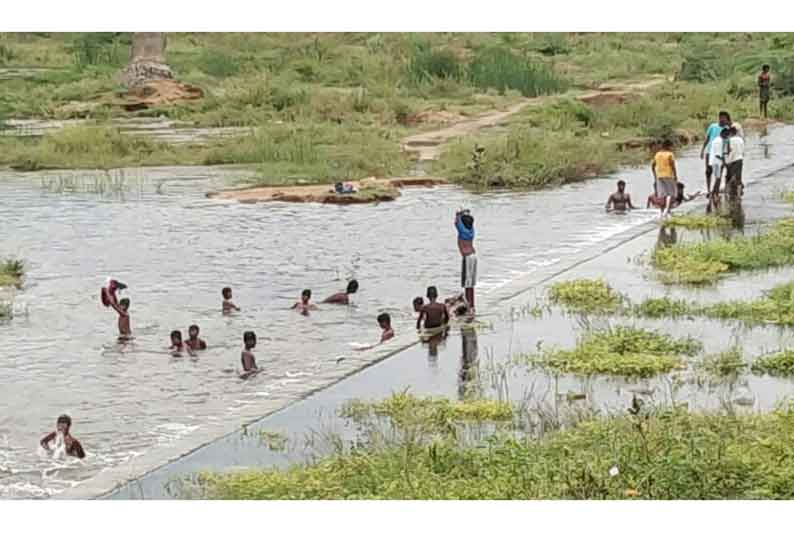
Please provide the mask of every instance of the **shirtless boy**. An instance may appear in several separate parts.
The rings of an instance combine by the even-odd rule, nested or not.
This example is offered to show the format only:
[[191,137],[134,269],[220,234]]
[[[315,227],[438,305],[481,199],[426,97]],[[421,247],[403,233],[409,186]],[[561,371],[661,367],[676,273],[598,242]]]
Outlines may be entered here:
[[129,312],[130,300],[127,298],[123,298],[118,303],[110,305],[118,312],[118,320],[119,340],[124,341],[128,340],[132,337]]
[[171,343],[169,350],[172,354],[176,355],[180,355],[183,353],[187,353],[192,355],[192,351],[190,347],[184,342],[182,338],[181,331],[177,330],[173,330],[170,335]]
[[229,314],[233,311],[240,311],[240,308],[232,302],[232,289],[229,287],[223,287],[222,292],[223,299],[222,308],[223,314]]
[[429,302],[423,306],[419,314],[416,325],[417,330],[421,329],[424,322],[424,330],[439,330],[449,322],[449,313],[446,305],[437,302],[438,294],[436,286],[429,286],[426,294]]
[[243,333],[244,348],[241,354],[241,362],[243,371],[240,375],[241,378],[246,378],[258,372],[259,370],[256,364],[255,356],[252,351],[255,348],[257,339],[255,333],[252,331],[247,331]]
[[631,201],[630,194],[625,192],[626,182],[620,179],[617,184],[617,191],[610,195],[605,208],[608,213],[612,211],[619,212],[624,212],[628,210],[635,209]]
[[57,439],[58,433],[61,433],[63,436],[66,454],[81,459],[85,458],[85,453],[79,441],[70,434],[70,429],[72,422],[70,417],[64,414],[58,417],[56,424],[56,430],[43,437],[40,441],[40,445],[48,451],[52,451],[49,445],[50,442]]
[[311,297],[312,293],[310,289],[304,289],[302,292],[300,301],[296,302],[291,308],[294,310],[298,310],[301,314],[305,315],[309,315],[309,310],[313,310],[317,309],[317,306],[311,303]]
[[391,321],[389,313],[381,313],[377,318],[378,323],[381,329],[382,329],[382,333],[380,342],[382,343],[391,339],[394,337],[394,331],[391,325]]
[[340,292],[333,295],[325,299],[322,303],[345,304],[349,304],[350,300],[350,295],[354,294],[358,291],[359,285],[356,279],[349,281],[345,292]]
[[200,330],[198,325],[194,324],[189,327],[188,332],[189,338],[185,343],[189,348],[189,349],[194,351],[201,350],[205,350],[207,346],[206,342],[199,337]]

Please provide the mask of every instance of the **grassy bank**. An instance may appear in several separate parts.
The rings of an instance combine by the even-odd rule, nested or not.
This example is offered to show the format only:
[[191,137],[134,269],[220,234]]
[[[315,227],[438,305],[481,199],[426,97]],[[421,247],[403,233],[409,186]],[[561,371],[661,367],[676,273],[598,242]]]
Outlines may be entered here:
[[[675,133],[700,133],[720,108],[729,108],[740,120],[755,112],[754,77],[760,63],[771,62],[777,80],[770,114],[783,119],[794,118],[787,75],[791,36],[786,34],[545,34],[541,33],[327,34],[168,34],[167,60],[180,80],[201,87],[206,95],[200,100],[128,114],[167,117],[200,126],[250,126],[258,135],[215,142],[208,148],[176,148],[143,139],[110,134],[100,125],[123,113],[112,104],[119,89],[114,78],[126,61],[130,35],[121,33],[69,34],[0,34],[0,66],[59,66],[56,70],[25,79],[4,80],[0,101],[0,121],[5,118],[66,118],[85,115],[100,124],[78,134],[82,145],[61,144],[78,136],[72,132],[24,144],[9,138],[0,139],[0,162],[27,169],[55,167],[114,167],[124,165],[239,163],[257,164],[261,184],[287,183],[299,178],[321,181],[405,173],[408,164],[396,145],[401,136],[505,106],[525,97],[551,96],[512,119],[507,134],[482,134],[451,145],[433,172],[481,189],[497,185],[525,189],[573,181],[648,159],[647,142]],[[629,79],[640,80],[661,75],[679,82],[625,95],[625,103],[583,103],[564,94]],[[476,142],[486,150],[476,161],[471,154]]]
[[[219,499],[693,499],[791,498],[794,494],[794,461],[788,451],[794,444],[794,412],[788,408],[760,415],[694,414],[681,410],[651,411],[635,405],[628,414],[588,421],[538,439],[498,429],[477,445],[469,445],[453,435],[433,415],[392,424],[386,432],[377,424],[357,422],[365,438],[351,451],[341,453],[307,466],[295,466],[285,470],[258,470],[223,475],[203,474],[203,496]],[[449,411],[444,405],[438,411]]]

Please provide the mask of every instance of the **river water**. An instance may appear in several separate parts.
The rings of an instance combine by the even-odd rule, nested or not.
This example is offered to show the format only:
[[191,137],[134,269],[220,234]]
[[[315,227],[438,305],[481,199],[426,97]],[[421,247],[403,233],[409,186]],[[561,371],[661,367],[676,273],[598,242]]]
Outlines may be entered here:
[[[459,263],[452,220],[455,208],[470,207],[476,218],[479,266],[479,312],[486,315],[530,277],[570,267],[611,241],[652,223],[657,213],[645,210],[625,216],[604,215],[602,207],[618,176],[626,179],[637,204],[650,192],[649,171],[644,167],[624,170],[618,175],[529,194],[499,193],[476,195],[454,187],[406,189],[398,201],[376,205],[342,207],[277,203],[251,205],[205,199],[204,193],[224,186],[236,174],[231,170],[199,168],[149,168],[128,174],[130,191],[94,194],[91,173],[78,174],[75,192],[53,190],[55,174],[0,172],[0,256],[24,258],[28,266],[25,289],[15,297],[16,318],[0,326],[0,497],[47,497],[155,449],[217,429],[232,430],[267,398],[298,399],[319,383],[328,371],[357,358],[349,344],[377,339],[376,313],[388,309],[399,335],[413,334],[411,299],[435,284],[443,296],[458,292]],[[746,178],[772,194],[761,178],[792,163],[792,128],[780,127],[748,140]],[[37,452],[37,442],[63,411],[73,416],[73,431],[88,452],[87,460],[53,461]],[[134,342],[125,346],[116,345],[116,316],[98,303],[99,288],[109,274],[127,283]],[[306,318],[287,309],[305,288],[313,289],[316,300],[339,290],[354,276],[362,286],[351,307],[324,307]],[[185,330],[191,322],[199,325],[210,348],[193,360],[172,358],[165,352],[171,329]],[[250,329],[258,333],[257,361],[265,373],[244,383],[235,377],[243,331]],[[679,171],[692,191],[702,187],[702,165],[693,149],[679,157]],[[229,285],[243,311],[232,318],[220,315],[220,288]]]

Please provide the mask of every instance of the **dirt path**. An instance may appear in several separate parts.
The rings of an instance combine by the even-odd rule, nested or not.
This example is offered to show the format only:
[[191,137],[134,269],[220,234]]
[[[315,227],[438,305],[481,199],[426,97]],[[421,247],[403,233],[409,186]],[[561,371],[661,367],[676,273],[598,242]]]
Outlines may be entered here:
[[[441,153],[441,146],[452,139],[471,135],[483,129],[504,124],[507,119],[529,106],[542,104],[561,98],[558,96],[544,96],[532,98],[526,98],[504,110],[489,112],[480,116],[455,123],[443,128],[409,136],[401,140],[401,147],[403,151],[414,154],[419,162],[437,160]],[[662,77],[658,77],[647,80],[632,82],[622,82],[606,85],[601,85],[598,89],[569,93],[567,96],[589,103],[621,103],[631,95],[638,95],[655,86],[664,83],[667,79]]]

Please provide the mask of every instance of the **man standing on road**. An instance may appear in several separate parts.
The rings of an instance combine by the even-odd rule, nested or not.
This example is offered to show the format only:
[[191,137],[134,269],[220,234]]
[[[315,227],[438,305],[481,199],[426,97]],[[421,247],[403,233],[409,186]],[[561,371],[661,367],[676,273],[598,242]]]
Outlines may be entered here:
[[461,287],[464,288],[466,301],[468,305],[469,315],[473,316],[475,311],[474,289],[476,284],[477,260],[473,244],[474,234],[474,219],[471,215],[469,210],[459,210],[455,216],[455,224],[458,234],[458,247],[462,257],[461,278]]
[[762,70],[758,77],[759,97],[760,114],[764,119],[768,118],[768,104],[770,97],[771,78],[770,75],[770,66],[766,64],[762,66]]

